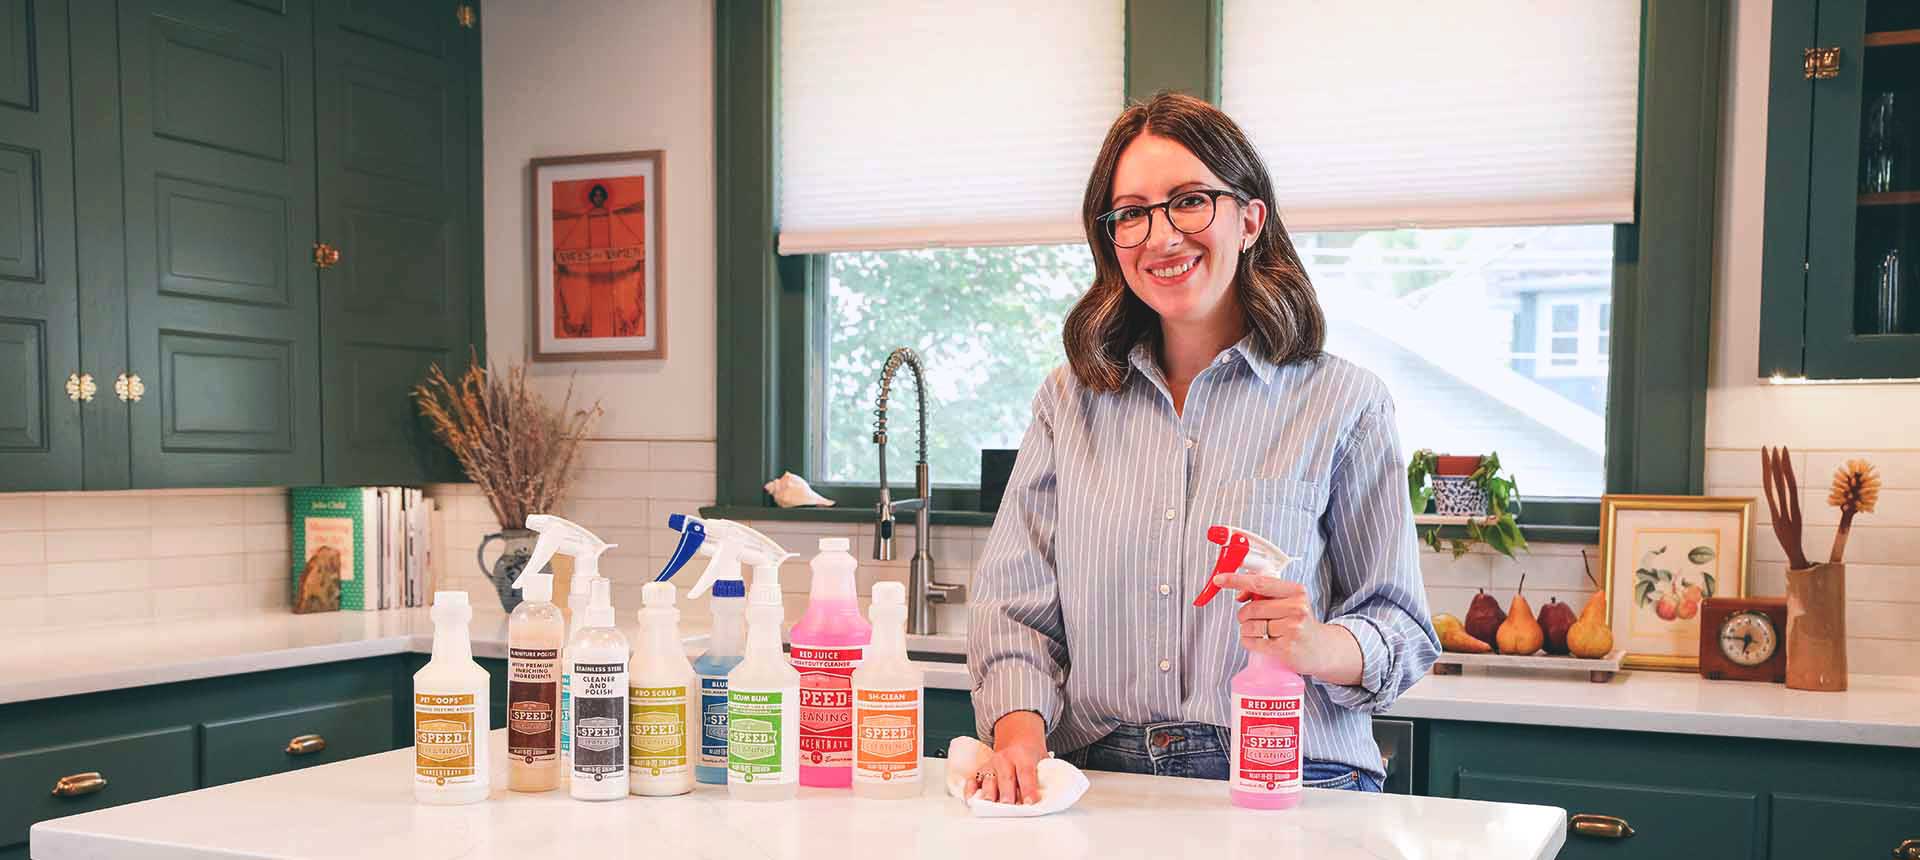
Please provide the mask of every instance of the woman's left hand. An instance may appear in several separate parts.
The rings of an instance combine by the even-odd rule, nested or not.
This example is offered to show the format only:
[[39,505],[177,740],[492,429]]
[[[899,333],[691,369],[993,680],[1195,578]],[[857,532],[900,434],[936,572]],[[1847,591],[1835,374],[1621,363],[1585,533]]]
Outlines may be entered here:
[[1215,575],[1214,581],[1222,587],[1260,598],[1246,601],[1237,612],[1241,645],[1249,651],[1276,656],[1295,672],[1321,678],[1332,683],[1356,683],[1358,672],[1352,670],[1358,665],[1359,647],[1351,632],[1342,626],[1324,624],[1314,617],[1305,588],[1301,584],[1270,576],[1239,574]]

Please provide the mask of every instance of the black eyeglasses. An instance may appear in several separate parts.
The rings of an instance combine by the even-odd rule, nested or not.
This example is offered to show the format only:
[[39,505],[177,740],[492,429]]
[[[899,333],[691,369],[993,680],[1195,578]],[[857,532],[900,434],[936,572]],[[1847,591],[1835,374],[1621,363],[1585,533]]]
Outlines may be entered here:
[[1225,195],[1243,203],[1244,199],[1236,191],[1217,189],[1196,189],[1177,193],[1168,200],[1158,204],[1123,206],[1099,216],[1096,220],[1103,222],[1108,236],[1117,248],[1131,248],[1144,243],[1150,235],[1152,227],[1152,214],[1155,209],[1163,209],[1172,228],[1186,234],[1195,234],[1206,230],[1215,218],[1218,198]]

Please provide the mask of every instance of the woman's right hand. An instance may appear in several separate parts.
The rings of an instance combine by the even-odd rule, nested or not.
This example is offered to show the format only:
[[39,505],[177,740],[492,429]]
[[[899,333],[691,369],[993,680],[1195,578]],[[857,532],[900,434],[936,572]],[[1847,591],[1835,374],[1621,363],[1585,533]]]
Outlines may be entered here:
[[980,771],[992,776],[983,781],[979,772],[969,776],[969,795],[976,793],[987,801],[1030,804],[1038,801],[1040,790],[1037,778],[1036,764],[1047,756],[1045,724],[1040,715],[1031,711],[1017,711],[1003,716],[994,726],[994,753]]

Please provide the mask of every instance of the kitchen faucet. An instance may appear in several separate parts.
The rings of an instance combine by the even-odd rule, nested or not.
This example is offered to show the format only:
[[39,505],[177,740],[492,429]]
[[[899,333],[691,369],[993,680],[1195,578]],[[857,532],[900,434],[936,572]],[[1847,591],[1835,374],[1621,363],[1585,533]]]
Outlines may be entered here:
[[[965,586],[940,584],[933,581],[934,562],[928,550],[930,540],[931,484],[927,459],[927,395],[923,369],[917,354],[909,348],[901,347],[889,354],[881,372],[873,437],[879,453],[880,478],[873,558],[884,561],[893,559],[893,533],[896,513],[911,511],[915,514],[915,552],[910,562],[907,631],[915,635],[928,635],[934,632],[930,603],[956,604],[965,602]],[[893,377],[903,362],[912,372],[916,389],[918,412],[918,458],[916,464],[916,497],[897,501],[891,499],[887,468],[887,411]]]

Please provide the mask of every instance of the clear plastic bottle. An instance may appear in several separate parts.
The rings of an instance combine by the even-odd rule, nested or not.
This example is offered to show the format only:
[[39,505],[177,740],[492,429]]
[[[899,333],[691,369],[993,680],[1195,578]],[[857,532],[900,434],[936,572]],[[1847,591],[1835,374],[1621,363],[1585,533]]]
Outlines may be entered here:
[[489,675],[472,659],[470,631],[472,612],[466,592],[436,592],[430,614],[435,626],[431,659],[413,677],[416,768],[413,790],[418,803],[441,805],[467,804],[485,800],[490,788],[489,737]]
[[630,647],[625,637],[614,625],[609,581],[598,577],[591,583],[591,599],[582,628],[569,642],[572,720],[572,761],[570,765],[570,795],[578,800],[608,800],[622,798],[629,794],[627,732]]
[[800,722],[800,783],[807,786],[844,788],[851,784],[853,756],[851,676],[861,662],[872,635],[872,627],[859,613],[856,596],[857,563],[851,555],[847,538],[819,539],[819,553],[809,562],[812,573],[808,607],[792,629],[791,663],[801,677]]
[[628,768],[631,794],[644,796],[670,796],[690,793],[694,784],[695,741],[699,724],[697,713],[698,696],[694,673],[680,637],[674,587],[666,581],[645,583],[642,592],[643,607],[638,614],[641,638],[632,661],[629,685],[629,751]]
[[728,722],[728,675],[743,659],[745,639],[745,584],[737,579],[721,579],[712,584],[711,611],[714,619],[709,649],[693,662],[700,689],[701,734],[699,763],[696,769],[696,780],[702,784],[725,785],[728,780],[727,742]]
[[905,634],[906,610],[904,585],[895,581],[875,584],[870,614],[875,632],[864,663],[853,674],[853,735],[855,744],[852,788],[856,797],[886,799],[916,798],[923,793],[924,673],[907,659]]
[[561,654],[565,641],[566,627],[562,611],[552,602],[552,574],[523,572],[519,585],[525,599],[512,613],[508,622],[508,788],[515,791],[542,792],[559,788],[562,772],[558,754],[560,702]]
[[757,568],[750,598],[748,643],[745,657],[729,675],[729,797],[736,800],[789,800],[797,796],[800,676],[781,651],[781,637],[784,614],[776,566]]

